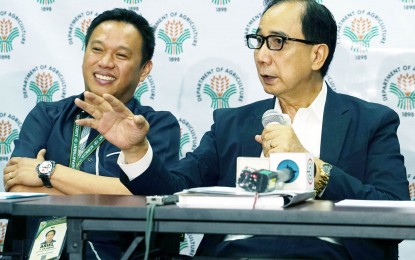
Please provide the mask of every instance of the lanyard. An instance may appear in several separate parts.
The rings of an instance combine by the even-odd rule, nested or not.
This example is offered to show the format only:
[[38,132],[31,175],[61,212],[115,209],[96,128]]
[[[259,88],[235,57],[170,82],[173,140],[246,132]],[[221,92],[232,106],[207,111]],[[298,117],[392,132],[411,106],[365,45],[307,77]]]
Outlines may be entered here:
[[[100,134],[89,144],[85,147],[84,151],[79,154],[79,150],[80,138],[82,129],[83,128],[75,123],[74,124],[71,148],[70,162],[70,166],[71,168],[79,170],[81,165],[86,158],[106,139]],[[82,114],[77,114],[76,119],[80,119],[81,115]]]

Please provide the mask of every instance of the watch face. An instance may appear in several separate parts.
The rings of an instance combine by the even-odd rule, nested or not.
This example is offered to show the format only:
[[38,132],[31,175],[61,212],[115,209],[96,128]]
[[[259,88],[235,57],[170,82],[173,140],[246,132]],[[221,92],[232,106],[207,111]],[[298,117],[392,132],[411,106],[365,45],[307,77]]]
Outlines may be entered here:
[[325,163],[327,164],[323,164],[322,168],[323,172],[329,175],[330,173],[331,168],[332,170],[332,165]]
[[49,174],[51,171],[53,166],[51,162],[49,161],[45,161],[43,162],[39,165],[39,169],[38,169],[40,173],[45,174]]

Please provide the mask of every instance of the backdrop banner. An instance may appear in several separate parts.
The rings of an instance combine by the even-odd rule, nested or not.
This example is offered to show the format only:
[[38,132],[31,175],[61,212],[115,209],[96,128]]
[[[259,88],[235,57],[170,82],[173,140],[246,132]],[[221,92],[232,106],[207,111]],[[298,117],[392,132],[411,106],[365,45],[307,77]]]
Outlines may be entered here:
[[[258,78],[253,57],[253,51],[246,47],[244,36],[256,30],[264,6],[262,0],[88,0],[34,0],[14,1],[0,0],[0,168],[4,167],[10,156],[26,115],[40,101],[56,101],[82,92],[84,88],[81,67],[84,48],[85,33],[93,18],[103,11],[117,7],[130,9],[145,16],[155,28],[156,46],[153,69],[149,77],[137,87],[135,97],[145,105],[149,105],[158,110],[169,110],[176,116],[181,126],[181,157],[196,148],[203,133],[209,129],[212,122],[212,111],[219,108],[236,107],[269,97],[263,90]],[[415,0],[348,0],[347,5],[338,0],[318,0],[333,12],[338,25],[338,42],[336,52],[326,80],[335,91],[348,94],[391,107],[400,115],[401,123],[398,133],[407,168],[412,197],[415,201],[415,140],[413,132],[415,125],[415,36]]]

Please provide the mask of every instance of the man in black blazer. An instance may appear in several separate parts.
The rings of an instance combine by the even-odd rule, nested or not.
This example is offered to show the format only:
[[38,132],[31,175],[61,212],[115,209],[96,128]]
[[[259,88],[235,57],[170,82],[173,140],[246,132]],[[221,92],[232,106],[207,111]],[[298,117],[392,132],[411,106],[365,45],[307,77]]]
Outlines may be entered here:
[[[90,93],[85,94],[86,102],[78,101],[80,107],[91,112],[95,119],[81,120],[79,124],[101,129],[107,137],[116,136],[116,127],[129,127],[128,136],[111,140],[116,146],[122,145],[119,163],[126,174],[120,178],[133,194],[170,194],[187,188],[216,185],[235,186],[236,158],[240,156],[267,156],[275,152],[308,152],[313,153],[316,167],[315,184],[317,199],[336,200],[348,199],[395,200],[409,200],[408,181],[397,135],[399,117],[391,108],[368,102],[347,95],[335,93],[323,80],[333,56],[336,45],[336,22],[328,9],[312,0],[273,0],[268,3],[263,14],[256,34],[247,35],[247,46],[254,50],[254,57],[259,78],[265,91],[275,97],[237,108],[214,110],[214,123],[209,131],[204,135],[198,148],[168,170],[151,151],[151,145],[145,138],[149,125],[142,117],[130,115],[120,101],[109,95],[98,97]],[[313,258],[318,259],[398,259],[398,241],[363,239],[268,236],[255,236],[245,239],[210,243],[211,247],[203,251],[216,256],[231,257]],[[268,124],[264,129],[261,124],[261,117],[267,109],[274,109],[288,115],[293,125]]]

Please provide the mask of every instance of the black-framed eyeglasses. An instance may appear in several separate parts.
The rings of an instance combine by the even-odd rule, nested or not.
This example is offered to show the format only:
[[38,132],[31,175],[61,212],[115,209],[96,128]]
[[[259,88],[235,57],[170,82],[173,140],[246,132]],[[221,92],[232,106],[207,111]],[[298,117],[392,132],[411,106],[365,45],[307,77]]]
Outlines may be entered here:
[[256,34],[249,34],[247,35],[246,36],[247,44],[248,48],[253,49],[260,49],[263,45],[265,41],[268,48],[268,49],[278,51],[282,49],[284,45],[285,41],[287,41],[287,40],[300,42],[306,44],[313,45],[318,43],[311,41],[293,38],[288,37],[279,35],[273,35],[263,36]]

